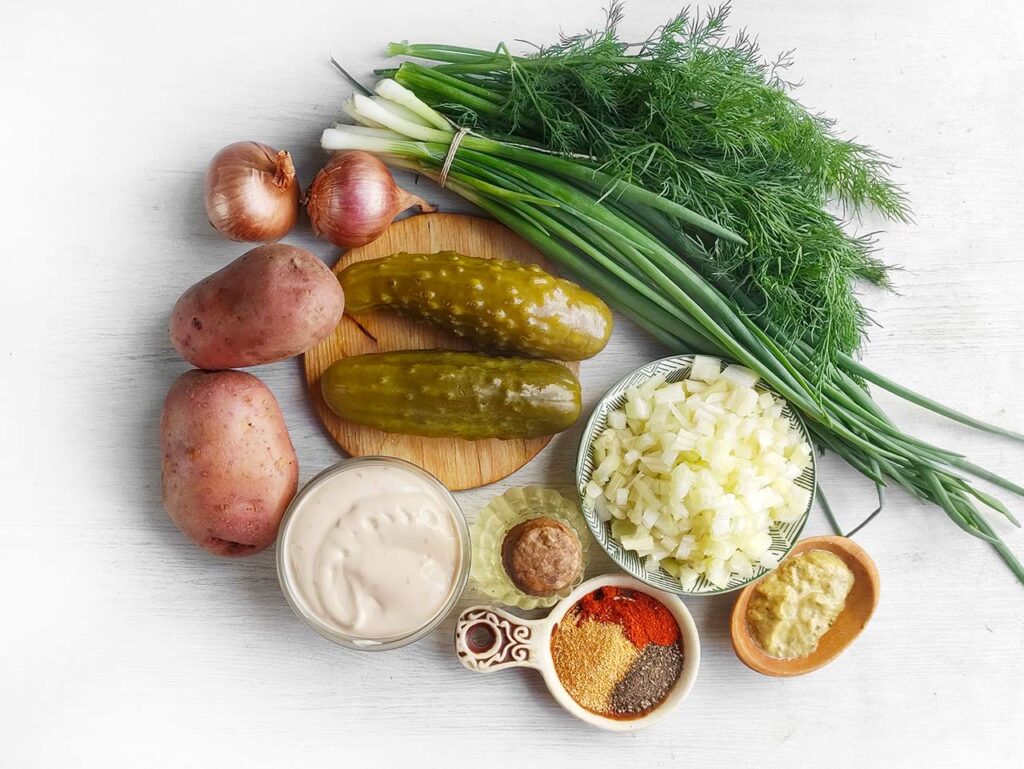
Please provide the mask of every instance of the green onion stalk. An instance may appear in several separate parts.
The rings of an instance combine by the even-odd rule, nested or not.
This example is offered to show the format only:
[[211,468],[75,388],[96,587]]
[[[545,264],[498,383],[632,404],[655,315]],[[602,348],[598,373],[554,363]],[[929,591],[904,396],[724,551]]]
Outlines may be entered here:
[[755,38],[743,31],[726,38],[729,4],[701,12],[686,7],[644,39],[629,43],[618,33],[624,4],[613,1],[607,6],[605,27],[561,38],[524,56],[514,56],[504,44],[490,50],[431,44],[391,43],[388,53],[434,62],[429,66],[412,60],[378,74],[393,77],[447,117],[495,138],[514,135],[562,155],[582,157],[619,178],[639,184],[744,236],[746,243],[702,237],[698,231],[674,246],[708,279],[766,326],[778,328],[785,338],[802,335],[810,346],[815,381],[860,347],[871,318],[855,292],[860,281],[889,286],[888,267],[876,256],[874,236],[851,234],[829,206],[837,203],[845,213],[869,209],[893,221],[910,218],[905,192],[891,179],[892,164],[869,146],[840,137],[831,118],[808,110],[792,96],[793,85],[785,79],[792,57],[762,58]]
[[[447,187],[523,237],[567,273],[607,301],[671,350],[720,355],[749,367],[805,416],[817,446],[834,451],[881,489],[893,484],[942,508],[955,525],[992,546],[1022,583],[1024,567],[998,536],[982,510],[995,510],[1016,526],[1021,525],[1001,501],[977,488],[964,474],[980,477],[1022,497],[1024,488],[971,463],[956,452],[933,445],[899,430],[869,395],[864,382],[878,385],[916,404],[973,427],[1023,440],[1020,434],[967,417],[880,376],[850,356],[824,376],[815,362],[813,340],[779,329],[753,311],[740,291],[726,292],[702,275],[698,267],[710,240],[743,244],[741,236],[688,207],[596,167],[584,158],[559,155],[511,138],[464,132],[410,89],[387,77],[377,82],[374,95],[356,92],[343,108],[359,125],[335,125],[323,132],[322,145],[328,151],[358,150],[372,153],[390,164],[442,182]],[[487,88],[462,85],[462,98],[492,101]],[[433,52],[463,62],[472,55],[448,49]]]

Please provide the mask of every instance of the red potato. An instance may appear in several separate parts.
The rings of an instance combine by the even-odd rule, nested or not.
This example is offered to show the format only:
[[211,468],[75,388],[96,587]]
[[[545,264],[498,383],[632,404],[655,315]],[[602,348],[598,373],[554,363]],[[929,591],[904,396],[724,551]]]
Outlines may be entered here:
[[209,276],[186,291],[175,304],[170,323],[171,342],[182,357],[198,368],[212,370],[248,367],[285,359],[304,352],[330,334],[341,320],[344,308],[344,293],[336,277],[326,265],[308,251],[284,244],[273,244],[252,249],[219,271]]
[[283,513],[296,492],[298,479],[298,462],[278,403],[266,385],[253,375],[237,371],[206,372],[191,369],[176,380],[166,397],[160,424],[163,459],[163,505],[171,518],[186,536],[215,555],[242,556],[259,552],[274,543]]

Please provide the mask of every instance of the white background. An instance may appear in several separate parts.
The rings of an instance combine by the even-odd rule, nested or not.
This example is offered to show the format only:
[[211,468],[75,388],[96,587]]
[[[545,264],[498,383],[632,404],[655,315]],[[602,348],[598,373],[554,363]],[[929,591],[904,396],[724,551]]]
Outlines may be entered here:
[[[651,730],[624,736],[596,732],[561,712],[529,670],[478,677],[460,668],[451,650],[451,623],[411,648],[386,654],[348,653],[318,638],[293,617],[277,588],[271,551],[243,560],[217,560],[186,542],[161,511],[157,425],[163,394],[186,365],[175,357],[165,334],[170,307],[182,290],[245,250],[212,232],[203,215],[200,186],[205,163],[221,145],[243,138],[293,150],[305,184],[324,160],[316,141],[348,92],[326,60],[332,51],[362,77],[381,64],[385,43],[402,38],[488,47],[502,39],[551,40],[556,32],[601,24],[600,0],[297,2],[2,2],[0,6],[0,265],[0,767],[102,767],[467,765],[616,766],[701,765],[1016,766],[1024,749],[1024,591],[988,547],[962,534],[941,512],[894,492],[886,512],[858,538],[880,566],[883,588],[879,612],[855,647],[829,667],[801,680],[775,680],[750,672],[733,657],[726,632],[731,597],[687,601],[702,633],[704,658],[694,694],[675,714]],[[1012,0],[990,0],[977,8],[936,0],[813,2],[736,0],[734,23],[758,32],[767,51],[796,47],[802,100],[837,117],[848,132],[891,153],[914,200],[916,225],[886,227],[884,255],[906,269],[896,274],[900,294],[867,293],[878,320],[866,359],[881,371],[983,418],[1024,430],[1023,367],[1024,199],[1022,15]],[[298,360],[258,369],[282,403],[305,479],[340,457],[307,405]],[[901,424],[1021,480],[1024,447],[954,426],[883,397]],[[588,406],[621,374],[664,352],[623,320],[606,352],[582,368]],[[459,496],[469,516],[509,485],[538,481],[569,489],[578,429],[559,436],[535,462],[503,483]],[[849,468],[827,459],[821,481],[849,525],[871,510],[874,490]],[[625,32],[634,38],[672,14],[677,2],[632,0]],[[289,239],[333,262],[337,254],[302,225]],[[997,521],[1018,554],[1024,556],[1024,535]],[[420,190],[450,210],[458,204],[424,183]],[[827,531],[816,509],[806,533]]]

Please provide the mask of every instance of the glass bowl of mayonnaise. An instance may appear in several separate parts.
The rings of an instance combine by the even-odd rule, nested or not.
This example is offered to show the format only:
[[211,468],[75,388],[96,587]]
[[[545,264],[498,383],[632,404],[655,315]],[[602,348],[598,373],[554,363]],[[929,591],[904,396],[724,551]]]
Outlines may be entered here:
[[282,520],[277,545],[277,571],[282,591],[295,614],[324,638],[351,649],[377,651],[398,648],[422,638],[439,625],[456,604],[465,587],[470,568],[471,547],[468,527],[462,510],[448,489],[434,476],[409,462],[389,457],[365,457],[338,462],[311,479],[293,499]]

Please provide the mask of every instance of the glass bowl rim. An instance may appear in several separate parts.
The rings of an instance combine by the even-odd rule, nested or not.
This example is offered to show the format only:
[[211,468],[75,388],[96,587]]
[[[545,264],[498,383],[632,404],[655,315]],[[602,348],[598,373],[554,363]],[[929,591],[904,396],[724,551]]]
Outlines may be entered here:
[[[280,589],[291,609],[305,624],[324,638],[343,647],[359,651],[385,651],[400,648],[421,639],[439,626],[455,607],[465,590],[471,566],[472,551],[468,524],[464,512],[452,493],[442,482],[429,472],[406,460],[380,455],[343,459],[323,469],[303,485],[290,502],[282,518],[276,545],[275,563]],[[396,467],[419,476],[436,489],[446,503],[454,521],[459,543],[460,563],[449,596],[435,615],[423,625],[407,633],[382,639],[362,639],[342,633],[324,624],[309,612],[289,579],[286,561],[286,543],[288,528],[298,508],[311,491],[334,476],[359,467],[376,465]]]

